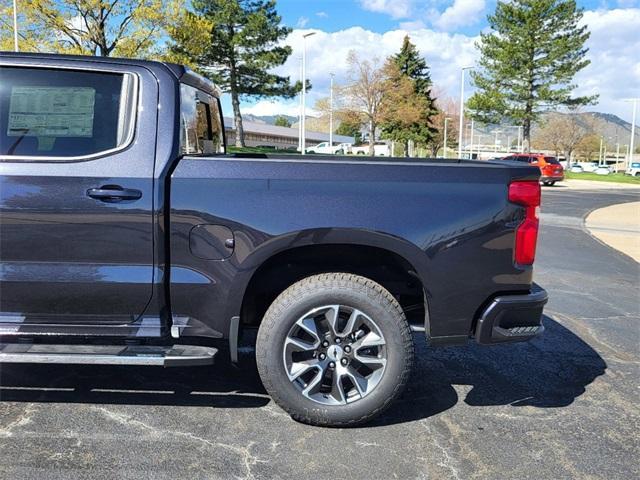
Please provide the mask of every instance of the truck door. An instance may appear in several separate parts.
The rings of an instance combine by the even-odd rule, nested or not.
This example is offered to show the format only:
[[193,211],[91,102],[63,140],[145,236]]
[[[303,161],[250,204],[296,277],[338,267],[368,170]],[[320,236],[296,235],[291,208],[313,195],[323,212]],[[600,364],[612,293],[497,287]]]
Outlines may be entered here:
[[0,324],[6,317],[32,323],[130,323],[143,313],[151,297],[154,271],[153,250],[153,177],[157,108],[157,87],[151,73],[143,68],[115,64],[57,59],[38,64],[39,59],[0,57]]

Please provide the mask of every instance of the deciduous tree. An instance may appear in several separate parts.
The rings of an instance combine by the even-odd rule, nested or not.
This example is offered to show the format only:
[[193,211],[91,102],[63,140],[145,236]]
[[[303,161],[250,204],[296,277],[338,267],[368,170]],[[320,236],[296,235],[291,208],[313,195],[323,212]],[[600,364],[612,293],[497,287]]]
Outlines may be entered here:
[[[28,2],[20,2],[20,50],[29,51],[45,51],[89,55],[129,57],[147,57],[160,53],[159,42],[176,17],[183,0],[32,0]],[[7,6],[0,16],[0,31],[6,35],[9,16],[3,14],[10,11]]]
[[578,122],[576,117],[573,112],[568,114],[555,113],[546,118],[541,128],[536,135],[535,142],[544,148],[548,148],[555,151],[556,155],[563,154],[570,165],[575,148],[590,131]]

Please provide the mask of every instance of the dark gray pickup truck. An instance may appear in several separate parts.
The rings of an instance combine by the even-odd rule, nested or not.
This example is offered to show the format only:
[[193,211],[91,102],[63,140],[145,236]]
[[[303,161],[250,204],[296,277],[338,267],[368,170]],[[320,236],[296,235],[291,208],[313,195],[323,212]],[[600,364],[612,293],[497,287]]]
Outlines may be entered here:
[[389,405],[408,383],[414,356],[412,332],[423,332],[431,345],[462,345],[470,339],[487,344],[527,340],[539,334],[546,293],[531,283],[538,225],[537,210],[540,202],[539,169],[516,163],[433,159],[384,159],[323,156],[227,154],[218,91],[213,84],[183,67],[155,62],[33,54],[0,53],[0,362],[182,366],[207,365],[223,352],[237,363],[239,337],[251,329],[258,329],[255,348],[258,371],[270,396],[295,419],[317,425],[345,426],[364,423]]

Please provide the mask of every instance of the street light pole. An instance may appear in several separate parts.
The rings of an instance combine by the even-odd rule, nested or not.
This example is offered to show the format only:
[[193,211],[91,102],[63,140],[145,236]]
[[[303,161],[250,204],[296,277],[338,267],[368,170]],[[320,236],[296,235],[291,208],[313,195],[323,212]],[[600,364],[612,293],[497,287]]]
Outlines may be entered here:
[[470,147],[469,152],[470,150],[470,155],[471,157],[473,153],[474,137],[474,119],[471,120],[470,131]]
[[602,165],[602,158],[603,140],[603,136],[600,137],[599,155],[599,160],[598,164],[601,165]]
[[302,69],[302,109],[301,128],[302,132],[301,137],[301,152],[303,156],[306,152],[306,127],[305,123],[306,119],[306,39],[311,36],[317,32],[310,32],[303,35]]
[[[302,89],[299,96],[298,113],[299,117],[298,122],[298,151],[302,152]],[[302,84],[302,56],[299,59],[299,73],[301,82]]]
[[451,118],[445,117],[444,122],[444,138],[443,147],[444,153],[443,151],[444,158],[447,158],[447,124],[450,119]]
[[458,157],[461,158],[462,156],[463,129],[464,115],[464,88],[465,70],[473,68],[472,66],[461,67],[461,79],[460,100],[459,123],[459,134]]
[[14,51],[17,52],[19,51],[18,40],[18,34],[17,13],[17,0],[13,0],[13,23],[14,45]]
[[334,73],[330,73],[330,108],[329,131],[329,139],[330,147],[334,146],[333,145],[333,91]]
[[518,149],[519,153],[523,153],[523,136],[522,131],[523,127],[522,126],[518,126]]
[[631,134],[629,146],[629,152],[626,168],[631,164],[633,160],[634,150],[635,130],[636,116],[636,112],[637,102],[638,98],[634,98],[630,100],[633,102],[633,108],[631,128]]

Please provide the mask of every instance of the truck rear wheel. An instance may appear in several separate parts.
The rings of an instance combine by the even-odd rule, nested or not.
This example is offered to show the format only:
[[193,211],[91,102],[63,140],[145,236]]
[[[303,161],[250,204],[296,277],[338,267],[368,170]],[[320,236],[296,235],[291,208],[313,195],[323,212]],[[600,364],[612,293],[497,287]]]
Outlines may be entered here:
[[400,395],[408,380],[413,364],[414,348],[410,329],[400,305],[389,292],[380,285],[364,277],[343,273],[328,273],[308,277],[294,284],[277,297],[267,311],[259,329],[256,348],[257,365],[264,386],[275,402],[297,420],[308,424],[327,426],[351,426],[365,423],[383,411]]

